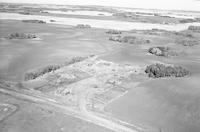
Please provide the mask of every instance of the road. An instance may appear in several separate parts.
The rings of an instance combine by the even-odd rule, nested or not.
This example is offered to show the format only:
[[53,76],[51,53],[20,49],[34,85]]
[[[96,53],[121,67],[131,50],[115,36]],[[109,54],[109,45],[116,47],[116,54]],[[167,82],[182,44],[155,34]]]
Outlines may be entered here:
[[75,110],[56,101],[47,97],[40,95],[37,93],[25,91],[17,90],[9,89],[11,88],[0,87],[0,92],[2,93],[11,95],[11,96],[23,99],[29,100],[36,103],[40,104],[44,104],[49,105],[55,107],[60,110],[65,114],[70,115],[77,118],[90,122],[95,124],[106,128],[112,130],[116,132],[139,132],[138,130],[134,130],[116,122],[100,117],[96,116],[97,115],[92,114],[89,112],[84,108],[83,112],[81,111]]

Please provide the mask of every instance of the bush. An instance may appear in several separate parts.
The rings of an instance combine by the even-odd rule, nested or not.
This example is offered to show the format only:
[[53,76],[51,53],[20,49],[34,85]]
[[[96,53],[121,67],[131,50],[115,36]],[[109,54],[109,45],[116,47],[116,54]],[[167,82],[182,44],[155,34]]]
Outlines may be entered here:
[[143,44],[150,43],[150,40],[146,40],[142,38],[138,38],[134,36],[123,36],[123,37],[119,35],[117,36],[112,36],[108,39],[112,41],[117,41],[121,43],[137,44]]
[[35,69],[31,71],[29,71],[25,73],[25,78],[24,76],[25,81],[32,80],[37,78],[43,75],[52,71],[54,71],[60,68],[60,66],[55,64],[51,65],[50,65],[37,69]]
[[153,47],[149,48],[149,51],[148,52],[155,55],[160,56],[165,56],[164,52],[165,54],[164,50],[165,52],[165,48],[159,47]]
[[121,34],[122,32],[118,30],[109,30],[105,33],[110,34]]
[[117,36],[113,36],[109,37],[109,40],[112,41],[116,41],[120,42],[121,40],[121,36],[119,35]]
[[178,21],[181,23],[192,23],[197,21],[194,19],[183,19]]
[[113,16],[125,18],[134,18],[132,19],[137,18],[137,15],[135,13],[131,12],[124,12],[122,13],[114,13]]
[[37,38],[36,35],[31,34],[19,33],[13,33],[11,34],[6,38],[11,39],[30,39]]
[[[25,81],[32,80],[37,78],[45,74],[56,70],[61,68],[62,66],[66,66],[76,63],[80,62],[88,58],[88,57],[75,57],[71,58],[66,61],[65,61],[64,65],[51,64],[44,67],[38,68],[39,69],[34,69],[25,73],[24,78]],[[90,56],[89,57],[93,57],[92,55]]]
[[64,64],[65,66],[70,65],[75,63],[80,62],[88,58],[89,57],[74,57],[70,59],[64,62],[66,63]]
[[133,44],[136,42],[136,37],[134,36],[125,36],[121,38],[120,42],[128,43]]
[[76,28],[86,29],[84,28],[88,29],[86,28],[91,28],[91,26],[87,24],[86,25],[82,24],[78,24],[77,26],[76,24]]
[[54,20],[50,20],[50,22],[57,22]]
[[189,71],[185,69],[180,66],[166,66],[162,64],[153,64],[151,65],[146,67],[145,73],[147,73],[149,77],[155,78],[168,77],[172,77],[170,76],[177,77],[183,77],[189,74]]
[[189,30],[196,32],[200,32],[200,26],[189,26],[188,29]]
[[176,43],[180,44],[184,46],[191,46],[189,47],[194,46],[199,44],[199,40],[198,40],[194,38],[192,39],[193,38],[190,39],[185,38],[177,40],[176,39]]
[[200,18],[196,18],[194,19],[198,22],[200,22]]
[[174,32],[175,35],[184,37],[189,38],[194,38],[194,37],[191,33],[187,33],[186,31],[186,33],[182,32]]
[[32,14],[29,12],[24,12],[26,11],[22,12],[19,12],[19,14],[28,15]]
[[165,56],[163,57],[172,56],[176,56],[177,54],[177,53],[168,47],[161,47],[157,46],[159,47],[153,47],[149,48],[149,51],[148,52],[157,56]]
[[47,22],[40,20],[22,20],[22,22],[29,23],[34,23],[45,24]]

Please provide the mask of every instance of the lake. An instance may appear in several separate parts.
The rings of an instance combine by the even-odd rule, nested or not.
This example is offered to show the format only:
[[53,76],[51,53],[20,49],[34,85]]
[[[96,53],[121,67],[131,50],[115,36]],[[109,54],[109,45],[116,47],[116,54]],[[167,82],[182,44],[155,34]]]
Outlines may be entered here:
[[[102,20],[92,19],[74,18],[59,17],[49,16],[31,15],[25,15],[14,13],[0,13],[0,19],[17,20],[27,20],[32,19],[43,20],[47,22],[48,23],[55,24],[70,25],[75,26],[78,24],[88,24],[96,28],[109,29],[126,30],[126,31],[135,29],[140,30],[150,30],[154,28],[155,29],[161,29],[171,31],[179,31],[187,29],[189,25],[193,25],[200,26],[200,23],[196,23],[178,24],[171,25],[157,24],[148,23],[138,22],[130,22],[111,20]],[[50,22],[50,20],[56,20],[56,22]]]
[[44,12],[47,12],[51,14],[51,13],[54,14],[59,14],[74,15],[79,15],[94,16],[112,16],[112,13],[97,11],[82,11],[76,10],[78,11],[71,11],[73,10],[66,11],[52,10],[47,10]]

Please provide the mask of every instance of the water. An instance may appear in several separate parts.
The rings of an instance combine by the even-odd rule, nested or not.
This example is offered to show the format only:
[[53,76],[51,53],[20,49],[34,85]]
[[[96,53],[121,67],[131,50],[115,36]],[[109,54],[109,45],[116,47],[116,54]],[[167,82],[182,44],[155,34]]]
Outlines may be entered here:
[[172,14],[168,13],[170,14],[164,14],[160,16],[167,16],[176,18],[189,19],[194,19],[195,17],[191,15],[187,15],[179,14]]
[[[126,30],[131,30],[135,29],[140,30],[149,30],[153,29],[153,28],[166,30],[171,31],[179,31],[187,29],[190,25],[200,26],[200,23],[196,23],[178,24],[171,25],[155,24],[150,23],[134,22],[130,22],[111,20],[103,20],[91,19],[73,18],[58,17],[50,16],[29,15],[25,15],[14,13],[0,13],[0,19],[19,20],[25,20],[34,19],[46,21],[48,23],[55,24],[70,25],[74,26],[78,24],[88,24],[96,28],[109,29]],[[56,20],[56,22],[50,22],[50,20]]]
[[65,11],[51,10],[47,10],[48,13],[56,14],[60,14],[73,15],[81,15],[96,16],[112,16],[112,13],[105,12],[95,11],[74,11],[68,10],[70,11]]
[[118,10],[122,12],[132,12],[137,14],[138,13],[145,13],[143,14],[138,14],[141,16],[154,16],[154,14],[159,14],[161,16],[166,16],[178,18],[185,19],[191,19],[198,18],[200,17],[200,13],[198,12],[185,12],[175,11],[159,10],[142,9],[137,9],[121,8],[116,8],[116,10]]

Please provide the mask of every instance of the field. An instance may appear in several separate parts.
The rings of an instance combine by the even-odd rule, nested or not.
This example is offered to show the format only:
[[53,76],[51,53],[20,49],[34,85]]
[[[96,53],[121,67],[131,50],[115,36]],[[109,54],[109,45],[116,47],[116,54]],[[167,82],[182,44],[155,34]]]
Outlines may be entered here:
[[[23,75],[27,70],[42,66],[46,64],[56,63],[60,63],[65,61],[65,59],[75,56],[85,56],[93,54],[100,54],[106,52],[107,50],[111,50],[114,45],[108,41],[105,34],[103,30],[98,29],[84,30],[78,30],[71,26],[53,25],[45,25],[41,26],[40,24],[31,24],[29,23],[25,24],[21,22],[17,21],[1,21],[0,27],[1,29],[1,37],[6,37],[14,31],[25,33],[32,33],[37,35],[41,39],[35,40],[8,40],[1,38],[1,61],[2,61],[0,70],[0,74],[1,72],[0,78],[6,79],[7,78],[13,80],[23,80]],[[24,61],[26,63],[20,63]],[[27,28],[22,28],[25,26]],[[95,33],[98,32],[98,34]]]
[[[57,7],[56,13],[46,13],[53,10],[52,6],[24,5],[7,4],[3,3],[0,12],[13,13],[31,17],[33,15],[53,17],[59,17],[59,20],[26,20],[28,21],[9,19],[0,19],[0,101],[0,131],[5,132],[13,131],[20,132],[34,131],[43,132],[67,131],[80,132],[105,132],[109,131],[124,132],[199,132],[200,116],[200,81],[200,39],[199,27],[185,28],[186,25],[180,25],[180,20],[194,21],[199,24],[197,18],[199,14],[193,16],[193,20],[163,16],[167,14],[160,10],[160,15],[153,13],[129,13],[120,11],[116,8],[89,6],[90,7],[75,6]],[[129,28],[123,27],[124,22],[139,22],[143,25],[146,24],[157,24],[163,26],[172,26],[170,30],[153,29],[138,29],[126,30]],[[102,28],[91,26],[80,21],[79,25],[55,23],[63,18],[75,18],[86,21],[95,20],[106,20],[105,23],[100,23]],[[145,73],[145,69],[151,64],[163,64],[161,76],[152,78]],[[188,70],[184,76],[169,76],[173,71],[169,68],[174,66]],[[116,21],[124,30],[106,28],[107,20]],[[75,11],[86,11],[86,13],[93,11],[94,15],[77,15]],[[68,11],[73,9],[73,14],[63,14]],[[183,12],[188,17],[191,12]],[[159,68],[155,67],[155,71],[150,71],[157,73]],[[175,72],[180,73],[179,69],[175,68]],[[185,22],[189,25],[193,25],[195,23]],[[178,25],[182,30],[176,30]],[[105,15],[100,14],[104,11]],[[140,15],[135,19],[136,15]]]

